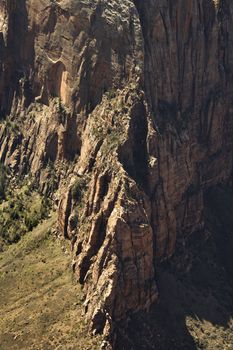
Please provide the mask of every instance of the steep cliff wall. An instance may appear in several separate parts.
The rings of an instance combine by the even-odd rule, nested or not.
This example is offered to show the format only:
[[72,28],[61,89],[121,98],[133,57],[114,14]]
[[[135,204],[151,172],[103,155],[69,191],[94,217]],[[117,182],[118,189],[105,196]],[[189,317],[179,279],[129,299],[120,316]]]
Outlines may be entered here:
[[128,313],[147,308],[157,299],[156,264],[174,254],[177,242],[204,228],[204,193],[208,188],[220,183],[232,186],[233,94],[232,83],[233,61],[232,41],[233,37],[232,19],[233,7],[230,1],[197,0],[97,1],[2,0],[0,6],[0,105],[2,120],[0,135],[0,159],[16,173],[31,173],[37,180],[42,191],[52,192],[58,189],[54,198],[60,197],[58,229],[65,237],[70,239],[74,255],[74,269],[78,279],[86,291],[85,309],[94,329],[108,333],[112,328],[112,322],[126,317]]
[[[203,226],[203,190],[217,183],[230,180],[232,169],[232,108],[231,104],[232,88],[231,30],[232,22],[230,2],[222,1],[218,5],[212,1],[151,1],[150,5],[139,1],[137,5],[139,10],[145,42],[145,89],[153,115],[154,124],[160,133],[157,143],[157,149],[152,150],[158,160],[158,182],[153,201],[159,209],[155,223],[157,234],[157,254],[159,258],[169,256],[173,251],[177,233],[188,234]],[[160,208],[165,208],[162,214]]]

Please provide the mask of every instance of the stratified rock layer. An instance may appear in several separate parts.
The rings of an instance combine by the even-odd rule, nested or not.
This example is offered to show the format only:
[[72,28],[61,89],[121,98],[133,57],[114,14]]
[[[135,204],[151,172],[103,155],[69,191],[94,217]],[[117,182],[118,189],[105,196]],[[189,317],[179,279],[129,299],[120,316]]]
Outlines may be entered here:
[[59,201],[59,231],[70,240],[74,254],[74,269],[86,292],[85,311],[95,331],[111,332],[112,322],[123,319],[131,312],[147,308],[157,299],[156,264],[172,255],[178,241],[204,228],[203,193],[210,187],[222,183],[232,186],[233,108],[233,51],[232,47],[233,33],[233,6],[231,1],[196,0],[98,1],[0,0],[0,109],[3,120],[0,131],[0,160],[11,168],[13,172],[34,175],[43,193],[54,193],[54,199]]

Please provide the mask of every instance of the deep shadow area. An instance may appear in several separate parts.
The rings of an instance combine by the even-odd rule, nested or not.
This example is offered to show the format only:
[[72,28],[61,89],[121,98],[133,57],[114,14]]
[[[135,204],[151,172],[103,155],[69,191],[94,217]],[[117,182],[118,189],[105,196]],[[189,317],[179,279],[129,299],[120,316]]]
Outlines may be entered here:
[[131,121],[129,131],[129,136],[127,142],[120,148],[119,155],[120,160],[123,166],[126,171],[147,194],[148,191],[148,183],[147,179],[148,173],[147,145],[147,137],[148,131],[146,117],[146,112],[142,100],[134,105],[131,111]]
[[29,76],[34,64],[34,59],[35,55],[34,48],[34,35],[33,30],[29,30],[30,26],[29,27],[27,4],[26,0],[19,0],[15,1],[10,1],[5,4],[8,15],[6,19],[8,28],[7,33],[7,37],[6,44],[2,39],[0,45],[0,84],[1,88],[0,95],[0,117],[3,118],[10,113],[15,96],[19,96],[23,94],[25,99],[24,106],[27,107],[32,102],[33,98],[32,88]]
[[133,316],[127,326],[118,328],[117,349],[125,349],[190,350],[199,349],[216,350],[233,349],[233,228],[233,194],[228,188],[218,187],[208,191],[205,196],[205,207],[206,227],[205,232],[196,233],[185,242],[178,244],[175,256],[168,262],[160,266],[157,270],[158,283],[160,298],[158,304],[152,307],[149,313],[141,313]]

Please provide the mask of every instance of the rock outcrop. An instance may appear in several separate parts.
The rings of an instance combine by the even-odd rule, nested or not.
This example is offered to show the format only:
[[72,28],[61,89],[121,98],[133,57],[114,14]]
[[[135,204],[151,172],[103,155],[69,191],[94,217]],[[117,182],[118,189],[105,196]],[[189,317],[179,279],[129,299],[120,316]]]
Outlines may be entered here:
[[59,231],[70,240],[74,256],[74,269],[79,282],[83,284],[86,292],[85,311],[94,331],[110,334],[115,322],[138,310],[149,308],[157,299],[156,264],[172,256],[178,242],[204,228],[204,193],[210,187],[222,183],[232,186],[233,113],[233,49],[233,6],[230,0],[175,0],[122,1],[72,0],[50,1],[0,0],[0,107],[2,122],[0,132],[0,160],[16,173],[33,175],[43,193],[56,193],[53,198],[59,198]]

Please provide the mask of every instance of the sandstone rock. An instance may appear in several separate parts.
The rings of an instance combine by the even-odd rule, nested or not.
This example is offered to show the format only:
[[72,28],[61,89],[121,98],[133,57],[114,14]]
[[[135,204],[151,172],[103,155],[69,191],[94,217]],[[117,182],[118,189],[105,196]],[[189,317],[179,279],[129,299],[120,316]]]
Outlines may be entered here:
[[[183,240],[203,228],[204,191],[217,184],[232,184],[233,114],[233,52],[232,48],[233,30],[233,3],[229,0],[191,0],[105,1],[74,0],[50,1],[0,0],[0,111],[3,118],[9,115],[0,127],[0,160],[11,168],[13,172],[34,175],[43,193],[53,193],[58,189],[56,196],[60,196],[58,228],[65,237],[71,239],[74,255],[74,269],[79,282],[83,284],[86,294],[86,315],[95,331],[111,334],[115,322],[138,310],[146,309],[157,300],[156,265],[173,254],[179,237]],[[72,187],[77,178],[85,179],[79,200],[72,197]]]

